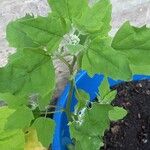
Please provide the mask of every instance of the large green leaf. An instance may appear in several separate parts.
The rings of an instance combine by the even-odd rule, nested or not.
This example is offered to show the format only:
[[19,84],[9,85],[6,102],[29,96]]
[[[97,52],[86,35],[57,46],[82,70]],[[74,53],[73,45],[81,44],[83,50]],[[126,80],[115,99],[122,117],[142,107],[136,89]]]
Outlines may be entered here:
[[53,13],[55,13],[59,16],[61,16],[61,17],[70,19],[72,21],[73,18],[77,18],[83,15],[83,14],[85,10],[86,8],[87,10],[88,4],[88,0],[58,0],[60,1],[56,0],[48,0],[49,3]]
[[10,107],[13,108],[17,108],[18,106],[25,105],[27,104],[27,100],[23,97],[16,96],[10,93],[0,93],[0,100],[4,101],[9,107],[10,109]]
[[6,35],[7,35],[7,39],[9,42],[10,46],[18,48],[27,47],[39,47],[40,45],[31,39],[32,38],[28,36],[22,29],[19,23],[19,22],[24,20],[33,19],[33,16],[27,15],[21,19],[18,19],[20,20],[10,22],[7,26]]
[[100,0],[91,7],[88,6],[87,8],[81,16],[80,18],[76,19],[74,19],[74,25],[78,27],[78,29],[84,33],[97,33],[101,35],[101,36],[106,35],[107,35],[109,30],[111,29],[110,23],[111,19],[111,4],[109,0]]
[[24,138],[24,134],[22,130],[11,130],[13,131],[7,130],[9,131],[2,132],[0,135],[0,149],[3,150],[24,150],[25,139]]
[[99,37],[98,37],[93,40],[92,40],[84,54],[82,61],[82,69],[87,70],[87,71],[90,75],[94,75],[96,73],[102,73],[106,76],[113,77],[111,78],[118,79],[130,80],[132,74],[131,73],[128,60],[124,54],[115,50],[110,46],[107,38],[100,39]]
[[[51,14],[47,17],[41,17],[26,19],[20,19],[16,21],[12,22],[8,25],[7,32],[7,38],[10,44],[18,48],[31,47],[40,47],[38,46],[46,47],[49,52],[56,50],[59,46],[59,44],[65,34],[69,32],[70,28],[70,24],[65,19],[57,17],[55,16],[54,18],[53,14]],[[37,45],[33,45],[34,42]]]
[[141,66],[134,65],[130,65],[130,67],[132,71],[133,74],[137,74],[150,75],[150,65],[139,65]]
[[55,125],[54,120],[53,120],[49,118],[39,117],[41,118],[37,118],[33,124],[32,127],[35,127],[36,129],[39,141],[41,142],[44,147],[48,148],[50,144],[51,142],[52,144],[54,129]]
[[141,73],[145,74],[146,73],[150,74],[150,72],[148,71],[150,68],[150,32],[150,28],[148,28],[145,26],[139,28],[137,27],[131,26],[129,22],[127,22],[123,24],[123,25],[119,30],[115,36],[112,43],[112,47],[116,50],[120,52],[121,52],[127,56],[129,60],[134,73]]
[[7,121],[5,125],[5,129],[20,129],[27,128],[29,127],[31,122],[34,118],[32,111],[27,107],[25,106],[21,106],[23,107],[20,107],[13,113],[7,118]]
[[105,130],[109,128],[109,125],[110,123],[108,115],[109,111],[113,109],[113,107],[109,105],[103,105],[96,103],[94,103],[91,109],[87,109],[77,122],[70,123],[70,125],[71,137],[77,139],[75,140],[81,143],[77,143],[77,145],[80,144],[81,150],[83,149],[83,150],[87,149],[88,150],[99,150],[99,149],[103,144],[102,136],[104,135]]
[[50,56],[46,54],[46,52],[41,49],[29,49],[29,48],[21,51],[17,53],[10,57],[8,65],[5,67],[0,69],[0,92],[3,93],[11,93],[14,95],[21,97],[26,97],[27,100],[31,95],[36,95],[37,97],[38,102],[41,109],[45,109],[45,107],[48,103],[52,95],[52,93],[55,87],[55,74],[54,69],[51,58]]
[[100,0],[93,5],[94,6],[89,6],[88,4],[88,0],[48,0],[51,8],[52,8],[52,12],[53,12],[62,17],[70,19],[74,26],[78,28],[79,30],[80,31],[84,33],[94,33],[98,32],[102,34],[100,35],[107,34],[110,29],[111,13],[111,4],[109,0]]
[[26,131],[25,136],[25,145],[24,150],[45,150],[45,146],[44,148],[43,145],[41,143],[38,138],[36,129],[30,128]]
[[84,134],[82,135],[80,134],[82,133],[76,130],[74,132],[72,129],[72,133],[73,131],[76,136],[78,134],[79,137],[77,141],[75,141],[75,144],[73,148],[68,150],[86,150],[84,149],[89,150],[99,150],[101,146],[105,145],[102,143],[101,144],[101,140],[98,136],[92,137],[89,136]]
[[10,115],[14,113],[15,110],[11,109],[10,109],[7,107],[0,107],[0,135],[3,130],[4,132],[5,125],[7,121],[7,119]]

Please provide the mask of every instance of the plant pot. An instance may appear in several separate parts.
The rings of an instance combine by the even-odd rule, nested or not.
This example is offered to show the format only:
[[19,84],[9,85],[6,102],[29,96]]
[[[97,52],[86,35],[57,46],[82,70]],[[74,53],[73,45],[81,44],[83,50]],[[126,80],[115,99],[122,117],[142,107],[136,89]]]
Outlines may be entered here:
[[[56,123],[56,125],[53,142],[52,146],[52,150],[65,150],[67,149],[66,145],[70,144],[71,142],[69,130],[67,123],[68,125],[68,123],[66,114],[63,112],[59,112],[54,114],[54,119]],[[92,77],[93,78],[89,77],[85,71],[81,71],[77,74],[76,78],[76,82],[77,88],[82,89],[89,93],[91,101],[96,97],[96,93],[98,92],[98,88],[102,81],[104,76],[101,74],[102,75],[97,74]],[[70,85],[68,84],[65,89],[57,103],[58,111],[60,108],[65,108],[67,102],[67,98],[69,91]],[[133,78],[133,80],[137,80],[150,79],[150,76],[138,75],[134,75]],[[124,81],[119,80],[114,80],[110,78],[109,77],[109,82],[110,86],[113,86],[122,82]],[[77,101],[74,95],[73,95],[72,99],[71,110],[72,112],[74,109],[75,104],[76,106]],[[57,109],[56,110],[57,112]]]

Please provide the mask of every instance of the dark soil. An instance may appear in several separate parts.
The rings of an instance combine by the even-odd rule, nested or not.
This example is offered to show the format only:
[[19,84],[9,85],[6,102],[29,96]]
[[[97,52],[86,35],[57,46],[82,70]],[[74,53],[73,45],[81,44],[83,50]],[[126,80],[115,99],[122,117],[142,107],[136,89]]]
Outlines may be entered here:
[[105,145],[104,146],[101,150],[150,150],[150,80],[148,81],[144,80],[144,81],[135,82],[123,83],[117,86],[113,87],[113,89],[117,89],[118,93],[116,99],[112,104],[116,106],[121,106],[128,110],[128,114],[122,121],[114,122],[111,123],[111,127],[109,131],[105,133],[104,141]]

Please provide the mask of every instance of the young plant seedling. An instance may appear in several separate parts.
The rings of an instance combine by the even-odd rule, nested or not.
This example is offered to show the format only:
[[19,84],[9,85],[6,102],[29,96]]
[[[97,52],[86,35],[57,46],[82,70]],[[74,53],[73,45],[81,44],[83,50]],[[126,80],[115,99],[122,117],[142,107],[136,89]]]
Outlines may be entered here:
[[127,111],[121,107],[113,106],[111,104],[112,100],[114,100],[116,95],[116,91],[111,91],[109,87],[109,84],[107,78],[104,78],[103,82],[99,88],[99,92],[97,94],[98,101],[94,101],[90,103],[90,107],[88,107],[88,103],[90,100],[90,98],[88,94],[82,90],[83,91],[76,91],[76,98],[78,99],[78,103],[76,107],[75,106],[74,116],[75,116],[72,122],[69,123],[70,130],[72,139],[74,139],[73,144],[68,146],[69,149],[80,150],[85,150],[83,149],[92,150],[98,150],[104,145],[103,141],[103,137],[106,130],[108,130],[110,125],[110,121],[117,121],[125,117],[127,113]]

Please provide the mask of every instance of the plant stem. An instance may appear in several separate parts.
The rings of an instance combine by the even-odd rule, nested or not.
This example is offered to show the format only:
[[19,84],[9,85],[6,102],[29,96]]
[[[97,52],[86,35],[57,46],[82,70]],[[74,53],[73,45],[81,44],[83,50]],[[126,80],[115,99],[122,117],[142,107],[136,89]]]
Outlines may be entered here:
[[73,80],[70,80],[70,88],[67,100],[66,109],[66,114],[68,119],[68,123],[70,121],[72,121],[71,114],[71,110],[70,109],[72,101],[73,91],[74,87],[74,83]]
[[48,105],[48,108],[58,108],[62,109],[62,107],[53,105]]
[[70,73],[71,71],[72,73],[72,67],[63,56],[59,55],[57,55],[57,58],[60,60],[68,67]]
[[45,113],[45,117],[44,115],[45,119],[47,117],[48,109],[46,109]]
[[73,59],[71,64],[68,63],[66,59],[62,56],[60,55],[56,55],[57,58],[61,60],[65,65],[66,63],[67,68],[68,67],[70,75],[70,77],[69,81],[70,87],[67,100],[66,109],[65,111],[68,119],[68,123],[70,121],[72,121],[71,114],[71,110],[70,109],[72,101],[73,92],[74,86],[74,76],[73,78],[74,74],[74,70],[77,58],[76,56],[73,56]]
[[73,92],[74,86],[74,77],[73,79],[74,71],[74,67],[76,63],[76,58],[77,60],[76,56],[73,56],[73,60],[71,64],[70,75],[71,79],[69,80],[70,82],[69,81],[70,85],[70,88],[67,101],[66,108],[66,114],[68,119],[68,123],[70,121],[72,121],[71,114],[71,110],[70,109],[72,101]]
[[48,117],[46,116],[52,114],[57,113],[65,111],[63,109],[61,110],[55,111],[47,112],[49,111],[43,112],[41,112],[41,115],[46,115],[43,117]]
[[72,67],[71,70],[70,75],[74,73],[74,69],[77,58],[76,56],[73,56],[73,60],[71,66]]

